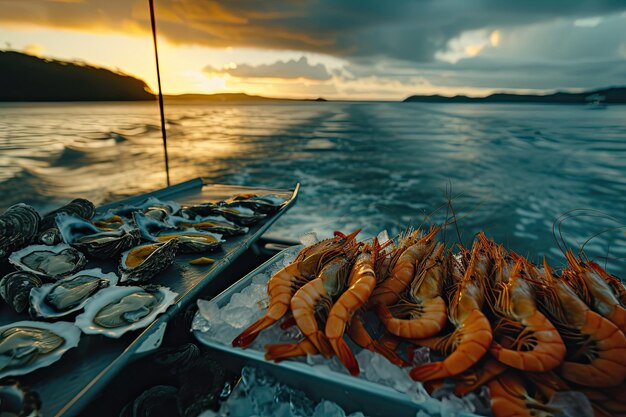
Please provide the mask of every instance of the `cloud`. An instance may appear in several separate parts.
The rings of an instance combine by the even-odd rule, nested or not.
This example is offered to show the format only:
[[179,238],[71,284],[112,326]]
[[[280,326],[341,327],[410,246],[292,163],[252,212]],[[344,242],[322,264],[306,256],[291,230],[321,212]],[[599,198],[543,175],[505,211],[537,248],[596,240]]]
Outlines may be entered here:
[[23,49],[23,53],[24,51],[27,55],[28,54],[40,57],[43,55],[44,50],[42,45],[37,43],[27,44]]
[[286,61],[277,61],[271,64],[250,65],[248,64],[232,64],[220,69],[218,69],[208,66],[203,70],[208,73],[224,73],[241,78],[265,78],[304,79],[320,81],[325,81],[331,79],[331,75],[323,64],[319,64],[313,65],[309,63],[307,58],[303,56],[296,60],[294,59]]
[[[561,19],[583,19],[614,14],[626,9],[626,2],[619,0],[596,1],[592,0],[571,1],[565,6],[561,0],[541,0],[520,2],[447,0],[419,2],[404,0],[389,2],[377,0],[279,0],[260,2],[240,0],[161,0],[156,4],[157,26],[160,34],[173,43],[223,47],[248,47],[321,53],[350,59],[383,57],[418,62],[432,61],[438,51],[445,51],[450,40],[461,37],[464,32],[509,28]],[[127,32],[150,32],[146,0],[91,0],[62,2],[49,0],[3,0],[0,22],[13,25],[22,24],[75,29]]]

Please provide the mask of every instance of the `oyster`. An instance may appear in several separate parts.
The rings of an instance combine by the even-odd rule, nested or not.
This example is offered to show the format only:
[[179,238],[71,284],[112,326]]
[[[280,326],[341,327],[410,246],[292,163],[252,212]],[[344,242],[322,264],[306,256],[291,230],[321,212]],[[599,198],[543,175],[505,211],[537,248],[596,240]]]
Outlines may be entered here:
[[229,199],[224,202],[226,206],[235,205],[240,205],[262,213],[273,213],[280,209],[286,201],[286,199],[280,196],[273,194],[259,196],[254,194],[240,194]]
[[117,215],[108,215],[104,215],[98,216],[92,220],[93,224],[99,229],[105,231],[110,231],[118,229],[126,224],[124,220],[121,216]]
[[162,242],[166,242],[172,239],[178,239],[178,253],[198,253],[214,251],[220,247],[223,242],[221,235],[194,229],[184,229],[182,230],[165,230],[158,232],[154,238],[157,241]]
[[29,417],[37,417],[41,416],[40,410],[41,406],[41,401],[38,394],[34,391],[31,391],[20,384],[17,380],[12,379],[8,379],[0,382],[0,416]]
[[22,321],[0,327],[0,378],[10,375],[23,375],[39,368],[44,367],[60,359],[64,352],[78,345],[80,334],[79,328],[68,322],[61,322],[51,323],[31,321]]
[[136,212],[132,214],[133,221],[139,230],[142,238],[149,241],[155,241],[155,236],[160,232],[165,229],[175,229],[175,227],[160,220],[149,217],[144,214],[139,212]]
[[134,287],[118,286],[106,288],[95,295],[85,306],[85,311],[76,318],[76,324],[85,334],[101,334],[108,337],[117,338],[129,331],[146,327],[152,323],[157,316],[166,310],[174,301],[178,294],[165,287],[149,285],[144,287]]
[[73,246],[92,257],[103,259],[109,259],[139,243],[140,239],[139,230],[134,229],[127,225],[124,225],[116,230],[106,231],[102,231],[89,221],[84,220],[77,216],[61,213],[57,215],[57,225],[65,242]]
[[27,308],[31,289],[40,287],[42,283],[41,279],[36,275],[28,272],[21,271],[18,271],[5,275],[0,281],[0,296],[19,314]]
[[165,269],[172,264],[177,253],[178,243],[178,239],[171,239],[164,243],[157,243],[140,245],[125,252],[122,256],[120,263],[119,269],[121,276],[121,282],[125,282],[129,281],[136,282],[141,282],[146,281]]
[[28,205],[20,203],[9,207],[0,218],[0,262],[5,261],[11,253],[31,243],[37,235],[41,218],[35,209]]
[[66,205],[59,208],[45,215],[40,224],[39,229],[40,230],[39,241],[48,245],[53,245],[59,243],[59,233],[55,231],[56,227],[55,223],[57,214],[62,213],[72,214],[86,220],[90,220],[95,215],[95,207],[92,202],[85,199],[80,198],[72,201]]
[[13,253],[9,258],[9,262],[24,271],[31,272],[38,275],[44,275],[52,277],[63,276],[67,276],[81,269],[86,261],[82,253],[66,244],[59,244],[55,246],[37,245],[32,245]]
[[72,313],[81,309],[92,296],[100,290],[107,287],[116,285],[118,281],[118,276],[114,273],[110,273],[104,274],[100,268],[81,271],[69,277],[63,279],[51,284],[46,284],[38,288],[33,289],[30,294],[30,312],[33,317],[48,318],[58,318]]
[[170,216],[168,219],[168,223],[179,228],[192,228],[196,229],[228,236],[238,235],[247,233],[248,228],[239,226],[229,221],[222,216],[216,216],[198,217],[194,219],[187,219],[182,217]]
[[229,204],[222,203],[217,204],[213,203],[206,203],[186,208],[181,212],[190,218],[194,218],[194,216],[222,216],[228,220],[244,226],[253,224],[266,217],[266,215],[264,214],[257,213],[253,210],[237,203]]
[[[150,197],[140,203],[136,204],[124,204],[109,210],[108,213],[130,218],[134,212],[144,212],[163,211],[168,214],[174,214],[180,210],[180,206],[178,203],[171,201],[162,201],[154,197]],[[157,218],[160,214],[153,213],[150,217]]]

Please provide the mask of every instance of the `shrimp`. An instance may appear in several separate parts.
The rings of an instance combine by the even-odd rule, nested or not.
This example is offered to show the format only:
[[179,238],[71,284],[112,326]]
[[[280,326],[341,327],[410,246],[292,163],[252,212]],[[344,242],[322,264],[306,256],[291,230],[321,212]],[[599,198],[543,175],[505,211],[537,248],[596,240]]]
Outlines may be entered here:
[[376,285],[375,269],[377,265],[380,248],[375,238],[372,246],[366,245],[356,259],[348,279],[348,287],[334,304],[331,309],[326,322],[325,334],[333,350],[340,360],[352,375],[359,375],[359,367],[353,353],[343,338],[346,326],[351,320],[355,312],[367,302]]
[[459,396],[463,396],[471,392],[495,378],[499,375],[506,371],[508,367],[497,360],[493,358],[489,357],[477,363],[473,370],[465,372],[457,377],[457,381],[454,390],[455,395]]
[[517,261],[512,267],[508,265],[500,251],[494,251],[496,266],[495,270],[500,274],[500,278],[492,287],[495,299],[491,306],[495,319],[495,324],[493,329],[494,337],[490,352],[497,360],[511,367],[530,372],[544,372],[555,368],[561,364],[566,354],[566,347],[556,328],[536,307],[534,294],[529,283],[522,278],[522,268],[525,263],[525,259],[516,255]]
[[347,236],[336,232],[335,237],[318,242],[301,250],[293,262],[276,273],[268,282],[269,306],[264,316],[251,325],[232,341],[232,346],[248,347],[262,330],[272,325],[283,317],[289,309],[289,304],[294,293],[303,285],[314,278],[323,265],[329,260],[341,253],[342,249],[353,242],[360,229]]
[[389,305],[396,302],[404,291],[410,284],[414,276],[416,263],[419,263],[432,252],[435,243],[432,239],[439,231],[440,227],[430,229],[428,234],[420,238],[418,230],[404,238],[394,257],[391,262],[392,268],[388,277],[374,291],[371,298],[370,303],[373,306],[377,304]]
[[313,344],[311,341],[305,338],[300,343],[284,344],[270,344],[265,346],[266,351],[265,356],[265,360],[273,360],[277,362],[290,357],[296,357],[308,355],[315,355],[319,353],[318,349]]
[[622,306],[613,289],[605,280],[598,271],[599,265],[591,266],[575,257],[571,250],[567,250],[566,255],[571,270],[567,270],[563,272],[563,276],[581,299],[590,307],[595,311],[612,322],[624,333],[626,333],[626,309]]
[[621,384],[626,376],[626,338],[617,326],[597,313],[592,311],[588,307],[565,282],[556,278],[552,269],[544,258],[544,271],[543,275],[529,262],[526,266],[533,283],[536,282],[539,304],[543,312],[558,330],[565,343],[567,350],[566,356],[559,369],[560,375],[567,380],[583,386],[606,387]]
[[434,362],[414,367],[409,373],[412,378],[419,381],[428,381],[457,375],[467,370],[484,356],[492,342],[492,331],[489,321],[481,310],[483,299],[482,292],[488,268],[487,259],[480,244],[477,240],[473,245],[470,262],[463,276],[459,265],[452,265],[451,273],[458,284],[451,301],[449,311],[449,320],[455,326],[455,330],[447,336],[432,339],[420,340],[410,340],[417,344],[431,346],[450,355],[442,361]]
[[316,278],[305,284],[294,294],[291,300],[291,310],[299,328],[323,356],[332,357],[333,351],[325,335],[318,327],[318,317],[324,322],[331,308],[332,300],[344,289],[356,252],[357,248],[353,247],[346,250],[344,254],[333,259],[324,266]]
[[[411,283],[407,299],[403,299],[397,304],[388,307],[382,304],[377,304],[376,309],[379,317],[389,332],[397,336],[405,338],[419,339],[433,336],[440,332],[447,321],[447,307],[441,295],[443,282],[446,272],[446,259],[443,253],[444,245],[439,243],[435,249],[417,270],[416,276]],[[399,318],[395,316],[408,317],[406,318]]]
[[492,411],[495,417],[550,417],[558,414],[562,411],[557,408],[546,405],[533,398],[528,392],[522,379],[514,374],[508,372],[488,383],[491,399],[491,405]]
[[382,355],[390,362],[400,367],[403,367],[408,365],[406,361],[399,356],[393,349],[378,341],[372,338],[367,331],[364,325],[362,318],[359,313],[355,314],[347,327],[346,332],[353,342],[361,347]]

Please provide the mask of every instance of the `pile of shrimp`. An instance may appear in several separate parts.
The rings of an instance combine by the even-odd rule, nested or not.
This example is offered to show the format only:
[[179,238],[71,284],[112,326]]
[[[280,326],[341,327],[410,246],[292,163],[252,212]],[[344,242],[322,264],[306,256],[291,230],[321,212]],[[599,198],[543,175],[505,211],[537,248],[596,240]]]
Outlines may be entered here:
[[[489,388],[494,416],[552,416],[561,411],[549,402],[554,393],[560,391],[579,391],[588,398],[596,416],[626,416],[626,289],[621,281],[594,262],[584,260],[567,250],[567,265],[559,274],[544,260],[542,267],[490,240],[481,231],[469,249],[459,246],[456,254],[435,239],[440,227],[426,231],[408,231],[395,242],[391,240],[382,245],[376,240],[357,243],[357,232],[347,235],[335,231],[335,236],[302,249],[292,263],[276,273],[268,282],[269,306],[266,314],[234,339],[232,345],[246,348],[263,329],[277,323],[284,329],[296,324],[304,337],[299,343],[266,345],[266,360],[279,361],[290,357],[321,354],[328,359],[335,354],[352,375],[359,375],[359,365],[344,335],[361,347],[384,355],[389,361],[401,367],[411,367],[400,347],[408,345],[407,354],[416,346],[426,346],[439,355],[443,360],[414,366],[408,372],[413,379],[421,382],[430,391],[452,381],[456,395],[464,395],[484,385]],[[369,334],[363,319],[365,311],[373,311],[386,331],[378,340]]]

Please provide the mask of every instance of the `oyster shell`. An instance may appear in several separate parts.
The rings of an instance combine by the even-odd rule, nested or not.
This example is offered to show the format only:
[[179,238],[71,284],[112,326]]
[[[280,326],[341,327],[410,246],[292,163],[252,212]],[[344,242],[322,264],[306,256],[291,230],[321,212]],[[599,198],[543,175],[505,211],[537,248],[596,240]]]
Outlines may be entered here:
[[121,276],[121,282],[143,282],[148,280],[172,264],[177,253],[178,243],[178,239],[171,239],[164,243],[156,243],[140,245],[125,252],[122,256],[120,263],[119,269]]
[[40,242],[48,245],[53,245],[59,243],[59,233],[54,230],[57,227],[55,222],[57,214],[62,213],[72,214],[86,220],[90,220],[95,215],[95,207],[93,203],[85,199],[79,198],[45,215],[40,224],[39,228],[40,232],[39,239]]
[[113,215],[105,214],[106,215],[101,215],[94,218],[91,222],[99,229],[105,231],[110,231],[118,229],[126,224],[124,220],[121,216],[117,215]]
[[[130,218],[134,212],[141,212],[164,211],[168,214],[174,214],[180,210],[180,205],[173,201],[162,201],[154,197],[150,197],[140,203],[136,204],[124,204],[109,210],[108,213]],[[150,217],[156,216],[158,218],[159,214],[153,213]]]
[[4,276],[0,281],[0,296],[18,313],[22,312],[27,308],[31,289],[40,287],[42,285],[42,281],[37,275],[27,272],[21,271],[17,271]]
[[107,231],[103,231],[99,229],[92,223],[77,216],[61,213],[57,215],[57,225],[65,242],[75,247],[90,256],[101,259],[109,259],[139,243],[140,239],[139,230],[134,229],[127,225],[122,226],[116,230]]
[[9,262],[17,267],[18,269],[40,275],[44,275],[53,277],[70,275],[83,267],[86,261],[85,257],[82,253],[66,244],[59,244],[55,246],[37,245],[32,245],[13,253],[9,258]]
[[47,366],[60,359],[66,351],[78,345],[81,330],[72,323],[64,322],[51,323],[32,321],[21,321],[0,327],[0,378],[11,375],[21,375],[26,374],[36,369]]
[[239,226],[229,221],[222,216],[215,216],[197,217],[194,219],[187,219],[182,217],[170,216],[167,221],[170,224],[178,228],[193,228],[199,230],[220,234],[226,236],[240,235],[248,232],[248,228]]
[[31,243],[37,235],[41,218],[35,209],[28,205],[20,203],[9,207],[0,217],[0,262],[5,261],[11,253]]
[[167,309],[174,301],[178,294],[165,287],[149,285],[144,287],[124,286],[117,286],[104,289],[95,295],[85,306],[85,311],[76,318],[76,324],[85,334],[101,334],[108,337],[117,338],[129,331],[146,327],[152,323],[156,317]]
[[194,206],[186,207],[183,212],[183,213],[190,218],[197,216],[222,216],[228,220],[243,226],[251,225],[266,217],[266,215],[264,214],[257,213],[253,210],[237,203],[229,204],[221,203],[206,203]]
[[223,242],[221,235],[209,232],[193,229],[185,229],[181,230],[165,230],[158,232],[154,238],[155,241],[162,242],[166,242],[172,239],[178,239],[178,253],[198,253],[215,251],[220,247]]
[[110,273],[104,274],[100,268],[95,268],[81,271],[71,276],[50,284],[46,284],[38,288],[33,289],[30,294],[30,312],[32,316],[43,318],[58,318],[72,313],[81,310],[91,297],[103,288],[116,285],[118,281],[118,276],[114,273]]
[[8,379],[0,382],[0,416],[29,417],[38,417],[42,415],[40,412],[41,402],[39,395],[34,391],[32,391],[23,386],[16,379]]
[[273,194],[269,194],[260,196],[253,194],[240,194],[229,199],[224,202],[226,206],[235,205],[240,205],[262,213],[273,213],[280,209],[286,201],[286,199],[280,196]]
[[136,212],[132,214],[133,221],[139,230],[142,238],[149,241],[155,241],[155,236],[160,232],[166,229],[175,229],[175,227],[160,220],[149,217],[144,214],[139,212]]

